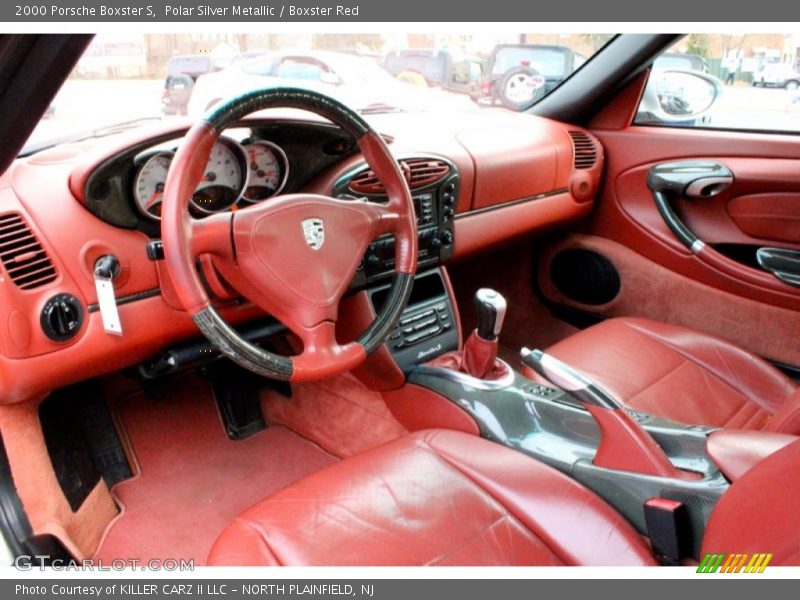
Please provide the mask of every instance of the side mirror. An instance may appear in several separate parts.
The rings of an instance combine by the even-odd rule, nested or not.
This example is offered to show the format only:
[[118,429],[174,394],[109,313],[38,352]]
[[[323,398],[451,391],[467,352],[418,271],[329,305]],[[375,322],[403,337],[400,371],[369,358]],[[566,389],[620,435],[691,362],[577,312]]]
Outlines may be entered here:
[[335,73],[331,72],[323,72],[320,76],[320,82],[331,85],[341,85],[342,81],[339,75]]
[[693,124],[693,120],[707,112],[719,98],[723,90],[722,83],[716,78],[708,74],[695,71],[669,70],[654,70],[651,74],[644,92],[637,119],[639,123]]

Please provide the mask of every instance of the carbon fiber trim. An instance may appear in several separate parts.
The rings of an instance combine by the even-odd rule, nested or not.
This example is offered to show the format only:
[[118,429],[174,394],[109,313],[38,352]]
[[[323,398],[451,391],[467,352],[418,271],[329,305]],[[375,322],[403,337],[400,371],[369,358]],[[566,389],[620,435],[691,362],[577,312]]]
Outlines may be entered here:
[[409,299],[414,279],[413,275],[405,273],[395,273],[390,291],[381,312],[372,324],[361,336],[357,342],[364,347],[367,354],[371,353],[381,346],[401,315]]
[[687,248],[691,249],[698,239],[686,226],[677,215],[672,208],[665,194],[659,191],[654,191],[653,195],[657,209],[671,231]]
[[759,248],[756,254],[758,264],[763,268],[785,283],[796,286],[800,286],[800,252],[788,249],[772,248]]
[[[146,290],[123,296],[121,296],[116,299],[116,303],[118,306],[161,295],[161,288],[154,288],[149,290]],[[89,313],[99,312],[100,308],[98,303],[88,305],[87,309]]]
[[306,110],[326,118],[339,125],[358,141],[371,129],[365,120],[355,111],[343,104],[323,94],[306,89],[287,87],[272,87],[251,91],[228,100],[213,107],[204,115],[204,120],[210,124],[219,132],[227,125],[253,112],[270,108],[292,108]]
[[214,308],[209,306],[192,317],[202,333],[226,356],[241,366],[251,371],[268,378],[286,381],[291,379],[293,372],[293,365],[291,359],[267,351],[247,342],[225,322]]

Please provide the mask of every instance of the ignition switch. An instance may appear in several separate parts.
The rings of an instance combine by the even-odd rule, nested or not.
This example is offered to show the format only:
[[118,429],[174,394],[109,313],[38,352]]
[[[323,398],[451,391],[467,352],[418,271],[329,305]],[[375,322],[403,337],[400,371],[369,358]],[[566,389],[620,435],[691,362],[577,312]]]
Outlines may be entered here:
[[97,294],[98,303],[105,332],[116,335],[122,335],[122,329],[112,280],[119,276],[121,270],[119,260],[112,254],[99,257],[94,266],[94,278]]
[[116,256],[110,254],[108,255],[104,255],[97,259],[94,266],[94,277],[103,279],[112,280],[119,276],[121,269],[119,261]]

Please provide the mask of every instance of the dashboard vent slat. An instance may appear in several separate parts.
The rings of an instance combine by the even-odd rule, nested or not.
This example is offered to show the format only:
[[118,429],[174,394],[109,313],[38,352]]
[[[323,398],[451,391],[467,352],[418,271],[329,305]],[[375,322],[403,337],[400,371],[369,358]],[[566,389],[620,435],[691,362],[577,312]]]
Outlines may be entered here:
[[9,213],[0,216],[0,259],[10,279],[21,289],[28,290],[42,286],[55,280],[57,276],[56,268],[49,256],[28,225],[19,214]]
[[574,130],[570,130],[569,134],[572,139],[574,151],[574,163],[576,169],[590,169],[597,163],[598,153],[595,143],[589,135],[582,131]]
[[[401,169],[411,190],[418,189],[432,185],[444,179],[451,171],[450,165],[443,160],[432,158],[412,158],[399,161]],[[349,186],[352,192],[360,194],[385,194],[385,186],[370,168],[355,175],[351,180]]]

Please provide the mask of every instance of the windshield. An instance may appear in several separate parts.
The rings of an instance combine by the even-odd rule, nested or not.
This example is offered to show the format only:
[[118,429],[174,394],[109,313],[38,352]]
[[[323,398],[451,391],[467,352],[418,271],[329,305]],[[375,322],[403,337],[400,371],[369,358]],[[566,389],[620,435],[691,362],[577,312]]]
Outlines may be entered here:
[[[259,87],[282,85],[305,87],[327,94],[364,113],[432,111],[458,112],[524,110],[552,90],[587,58],[600,51],[612,36],[604,34],[483,33],[477,30],[460,34],[443,33],[285,34],[100,34],[94,39],[28,141],[23,154],[64,141],[94,137],[151,120],[198,117],[217,102]],[[504,84],[502,80],[507,74],[515,77]],[[528,70],[519,77],[520,66]],[[539,75],[549,78],[545,86]]]

